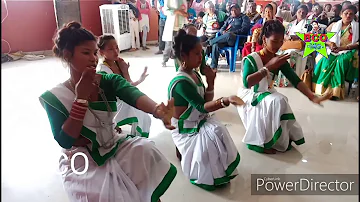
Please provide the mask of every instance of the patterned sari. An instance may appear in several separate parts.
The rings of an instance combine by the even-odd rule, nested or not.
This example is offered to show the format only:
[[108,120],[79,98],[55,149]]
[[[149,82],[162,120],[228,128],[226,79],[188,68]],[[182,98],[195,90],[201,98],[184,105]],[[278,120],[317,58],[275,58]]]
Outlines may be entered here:
[[[313,81],[313,89],[315,93],[321,95],[328,91],[332,91],[334,99],[344,99],[345,95],[345,81],[352,83],[356,77],[358,79],[358,67],[359,55],[358,50],[354,49],[343,53],[336,54],[330,53],[328,59],[319,54],[315,61],[318,61],[314,70]],[[340,43],[340,47],[345,47],[348,45],[353,44],[353,35],[359,34],[352,31],[353,29],[350,25],[348,27],[341,31]],[[357,40],[357,44],[359,43]]]

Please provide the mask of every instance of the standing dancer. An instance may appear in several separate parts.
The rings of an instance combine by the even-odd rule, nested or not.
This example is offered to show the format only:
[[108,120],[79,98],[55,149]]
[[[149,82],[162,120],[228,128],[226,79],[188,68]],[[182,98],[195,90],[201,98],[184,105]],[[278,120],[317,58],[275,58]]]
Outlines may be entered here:
[[[134,86],[136,86],[143,82],[148,75],[146,66],[139,80],[135,82],[132,81],[128,72],[129,64],[126,64],[124,60],[118,57],[119,49],[115,39],[112,35],[104,35],[99,37],[98,42],[98,47],[100,50],[100,55],[104,57],[104,61],[99,65],[98,72],[104,72],[110,74],[116,74],[120,75],[128,81],[128,82]],[[148,138],[151,124],[151,119],[148,114],[133,107],[121,100],[117,98],[117,106],[118,112],[115,117],[115,121],[117,125],[117,129],[121,131],[120,127],[127,124],[133,125],[132,126],[130,135],[136,135]]]
[[[53,49],[55,55],[68,64],[70,72],[70,78],[57,86],[41,95],[40,101],[48,116],[54,138],[63,149],[64,156],[60,158],[60,170],[67,170],[62,174],[64,186],[71,202],[98,201],[108,202],[112,201],[121,202],[157,202],[171,184],[176,174],[176,169],[154,145],[151,141],[145,138],[129,136],[115,132],[113,119],[117,110],[116,105],[117,97],[127,103],[162,120],[168,129],[174,129],[170,123],[170,119],[173,115],[173,101],[170,101],[168,106],[157,104],[120,76],[115,74],[96,74],[95,69],[97,62],[97,45],[95,36],[76,22],[71,22],[58,31],[54,39],[55,45]],[[81,160],[69,161],[70,157],[78,152],[82,152],[90,158],[87,165]],[[89,168],[83,175],[74,174],[73,169],[68,169],[71,163],[78,172],[83,171],[85,166]]]
[[287,60],[291,55],[277,55],[275,54],[283,44],[285,29],[281,22],[277,20],[270,20],[265,22],[260,35],[258,43],[263,46],[262,50],[250,54],[243,59],[242,73],[243,85],[238,92],[238,96],[245,101],[245,105],[238,107],[238,111],[245,128],[246,132],[243,142],[247,144],[248,148],[263,153],[276,153],[276,151],[284,152],[290,149],[292,140],[298,145],[302,145],[305,141],[302,130],[295,117],[289,105],[286,97],[275,90],[273,86],[274,81],[280,70],[289,80],[294,86],[314,103],[319,104],[330,97],[332,95],[327,95],[323,97],[316,96],[300,79],[291,68]]
[[202,48],[199,39],[195,36],[186,34],[184,30],[181,29],[175,39],[174,49],[176,58],[181,62],[181,66],[176,77],[170,82],[168,89],[168,96],[175,99],[175,113],[171,123],[177,128],[172,131],[173,140],[180,154],[181,166],[185,176],[189,178],[191,183],[207,190],[214,190],[217,186],[228,183],[238,174],[237,167],[240,161],[240,156],[230,135],[225,126],[214,118],[209,116],[209,113],[231,105],[240,105],[244,103],[236,96],[224,97],[213,101],[214,93],[214,82],[216,74],[208,67],[204,67],[204,73],[208,84],[206,90],[204,84],[200,76],[194,69],[200,65],[202,60]]

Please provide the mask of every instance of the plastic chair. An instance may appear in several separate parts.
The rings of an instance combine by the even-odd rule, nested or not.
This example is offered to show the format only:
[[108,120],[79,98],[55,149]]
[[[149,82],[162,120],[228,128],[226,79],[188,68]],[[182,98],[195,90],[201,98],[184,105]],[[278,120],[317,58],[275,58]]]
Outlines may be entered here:
[[[225,53],[230,72],[235,72],[236,66],[236,64],[237,52],[239,48],[241,53],[243,46],[239,46],[240,39],[243,38],[246,40],[248,36],[246,35],[237,35],[236,38],[235,46],[233,47],[225,47],[220,49],[220,54]],[[216,37],[220,36],[220,33],[218,33],[217,32]]]

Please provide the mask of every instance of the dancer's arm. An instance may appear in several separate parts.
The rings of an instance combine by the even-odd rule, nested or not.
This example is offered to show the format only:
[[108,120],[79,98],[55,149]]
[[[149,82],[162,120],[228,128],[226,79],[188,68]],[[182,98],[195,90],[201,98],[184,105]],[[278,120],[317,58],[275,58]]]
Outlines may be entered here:
[[245,59],[244,61],[243,68],[243,83],[245,88],[250,88],[255,85],[259,83],[266,75],[260,71],[256,71],[255,67],[247,60],[249,59]]
[[140,80],[138,80],[134,82],[131,78],[128,70],[130,65],[121,59],[117,63],[120,70],[122,74],[122,75],[131,85],[136,86],[143,82],[148,75],[147,72],[147,67],[145,67],[144,71],[139,79]]
[[205,101],[208,102],[213,100],[214,98],[214,83],[208,83],[208,85],[205,92],[205,96],[203,97],[205,97]]
[[79,121],[69,118],[57,110],[53,107],[46,103],[42,103],[45,110],[46,110],[54,138],[62,148],[69,149],[73,146],[85,146],[90,143],[90,141],[83,137],[82,137],[80,133],[83,126],[83,122]]
[[301,81],[301,80],[290,66],[291,65],[287,62],[279,68],[280,71],[281,69],[281,71],[294,87],[297,88],[298,84],[303,81]]
[[[182,80],[177,83],[173,89],[173,96],[175,100],[175,106],[187,106],[188,102],[192,107],[196,108],[199,112],[206,113],[218,110],[219,109],[223,108],[219,99],[214,101],[210,101],[206,102],[205,99],[198,94],[196,88],[186,80]],[[223,98],[223,102],[227,107],[230,103],[228,98]]]
[[126,103],[142,111],[153,115],[154,117],[162,120],[166,128],[171,130],[174,128],[171,124],[170,120],[172,116],[173,105],[173,101],[169,101],[167,107],[162,103],[158,104],[150,98],[128,82],[122,77],[119,75],[111,74],[109,75],[103,75],[104,82],[103,85],[110,85],[111,91],[115,92],[116,96],[117,97],[122,100]]
[[315,97],[314,93],[307,87],[305,83],[301,81],[301,80],[296,74],[292,68],[290,67],[289,63],[285,63],[280,69],[285,76],[291,83],[295,88],[296,88],[310,100],[313,100]]

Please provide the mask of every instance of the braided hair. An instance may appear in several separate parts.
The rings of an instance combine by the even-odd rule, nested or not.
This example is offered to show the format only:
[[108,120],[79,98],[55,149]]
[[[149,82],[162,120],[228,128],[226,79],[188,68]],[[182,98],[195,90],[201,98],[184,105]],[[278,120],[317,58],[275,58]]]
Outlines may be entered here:
[[270,20],[266,21],[262,28],[261,33],[258,39],[258,43],[259,45],[263,45],[263,37],[268,38],[272,35],[275,34],[280,34],[284,35],[285,33],[285,29],[282,23],[278,20]]

